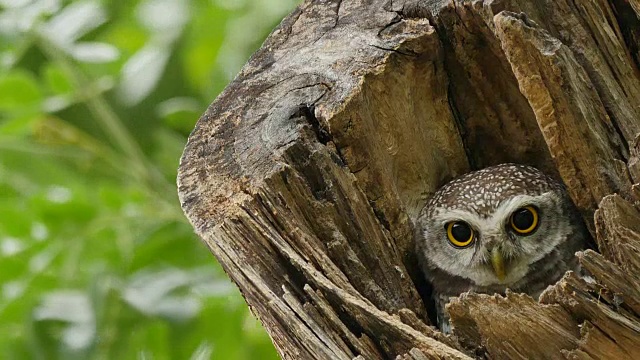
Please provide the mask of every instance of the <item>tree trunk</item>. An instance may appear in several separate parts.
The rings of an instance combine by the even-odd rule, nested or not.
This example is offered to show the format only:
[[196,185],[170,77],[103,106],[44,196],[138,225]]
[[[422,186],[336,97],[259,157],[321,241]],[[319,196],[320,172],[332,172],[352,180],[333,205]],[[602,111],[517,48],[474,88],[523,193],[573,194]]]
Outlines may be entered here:
[[[453,0],[308,0],[282,21],[235,79],[202,116],[189,140],[180,165],[178,183],[182,206],[191,223],[241,291],[252,310],[267,328],[281,356],[286,359],[564,358],[628,358],[640,356],[640,183],[640,147],[640,2],[636,0]],[[415,263],[412,235],[413,220],[430,195],[447,181],[470,170],[505,162],[528,163],[562,180],[582,213],[600,250],[578,253],[581,264],[592,274],[593,282],[570,273],[536,300],[521,294],[492,295],[464,294],[449,305],[454,333],[445,336],[431,326],[427,306],[430,290]]]

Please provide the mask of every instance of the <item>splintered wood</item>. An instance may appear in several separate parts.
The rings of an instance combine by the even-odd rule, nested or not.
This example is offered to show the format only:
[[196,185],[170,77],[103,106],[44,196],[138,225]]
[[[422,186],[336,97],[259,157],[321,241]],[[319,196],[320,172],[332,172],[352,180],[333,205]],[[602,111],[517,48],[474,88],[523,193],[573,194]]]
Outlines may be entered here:
[[[393,359],[554,358],[562,359],[637,358],[640,353],[640,171],[640,6],[637,1],[609,0],[430,0],[308,0],[287,16],[197,123],[182,156],[178,177],[181,205],[197,232],[239,288],[253,312],[263,323],[284,359]],[[536,299],[521,294],[493,295],[464,294],[449,305],[453,335],[440,334],[431,323],[427,308],[429,288],[417,267],[412,244],[413,220],[432,193],[445,182],[470,170],[505,162],[531,164],[562,180],[582,214],[599,250],[578,253],[586,278],[570,273]]]

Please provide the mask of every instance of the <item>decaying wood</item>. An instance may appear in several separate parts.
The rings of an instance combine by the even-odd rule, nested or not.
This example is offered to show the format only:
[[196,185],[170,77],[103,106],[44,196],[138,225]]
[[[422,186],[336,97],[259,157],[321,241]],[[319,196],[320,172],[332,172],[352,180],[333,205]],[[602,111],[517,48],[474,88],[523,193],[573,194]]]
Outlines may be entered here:
[[[626,358],[640,353],[640,183],[640,117],[640,2],[621,0],[454,0],[307,0],[283,21],[203,116],[190,137],[181,162],[178,180],[182,207],[198,233],[240,289],[247,302],[268,330],[281,357],[288,359],[322,359],[551,358]],[[600,254],[589,250],[579,254],[588,280],[569,273],[538,300],[509,292],[506,296],[464,294],[449,306],[454,332],[447,336],[432,328],[427,311],[429,288],[416,267],[411,236],[413,219],[431,194],[445,182],[467,171],[504,162],[529,163],[563,180],[596,240]]]
[[600,208],[596,213],[595,222],[599,233],[597,238],[599,247],[604,255],[611,260],[620,265],[631,273],[636,274],[640,273],[640,242],[640,215],[637,209],[618,195],[609,195],[603,199]]
[[[623,305],[623,299],[598,283],[592,284],[582,279],[573,273],[569,273],[557,284],[541,295],[541,302],[559,303],[576,318],[587,323],[586,334],[591,334],[592,339],[585,339],[578,349],[581,353],[585,353],[592,358],[600,357],[595,351],[602,354],[622,354],[616,358],[634,359],[640,351],[640,323],[637,318],[638,314],[633,314],[618,308]],[[605,335],[609,340],[606,345],[602,344],[595,346],[591,342],[602,342],[602,336],[595,336],[594,332]],[[594,274],[597,280],[603,274]],[[632,297],[631,301],[638,301]]]
[[529,296],[522,294],[507,293],[506,297],[496,295],[492,296],[481,294],[466,294],[452,301],[448,307],[456,333],[466,345],[475,347],[487,352],[491,357],[502,359],[535,358],[543,359],[560,358],[562,350],[575,348],[579,334],[577,323],[567,312],[557,305],[541,305]]

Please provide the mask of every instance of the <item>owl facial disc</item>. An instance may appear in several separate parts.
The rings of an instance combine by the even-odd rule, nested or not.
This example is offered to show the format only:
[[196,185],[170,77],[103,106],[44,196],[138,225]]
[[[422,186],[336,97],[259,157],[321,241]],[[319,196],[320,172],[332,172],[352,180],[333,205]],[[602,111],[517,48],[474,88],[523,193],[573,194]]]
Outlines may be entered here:
[[418,260],[424,275],[432,286],[439,324],[444,330],[448,320],[445,305],[451,297],[469,291],[484,293],[504,293],[507,288],[536,297],[550,284],[561,278],[567,270],[575,270],[578,265],[575,252],[584,248],[590,236],[578,212],[562,184],[529,166],[514,164],[503,164],[468,173],[444,185],[433,194],[416,220],[415,242]]

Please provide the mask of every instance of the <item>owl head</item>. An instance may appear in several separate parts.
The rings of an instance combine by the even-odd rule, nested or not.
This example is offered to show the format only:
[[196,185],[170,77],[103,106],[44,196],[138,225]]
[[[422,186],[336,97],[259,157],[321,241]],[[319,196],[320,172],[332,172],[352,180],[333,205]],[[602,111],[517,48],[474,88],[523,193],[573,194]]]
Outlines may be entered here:
[[443,292],[449,287],[448,293],[455,294],[469,290],[518,288],[530,272],[539,270],[547,257],[558,258],[557,251],[564,250],[563,244],[576,235],[584,237],[584,224],[562,185],[533,167],[515,164],[503,164],[469,173],[448,183],[438,190],[420,213],[416,226],[416,245],[418,256],[426,276],[431,280],[436,291]]

